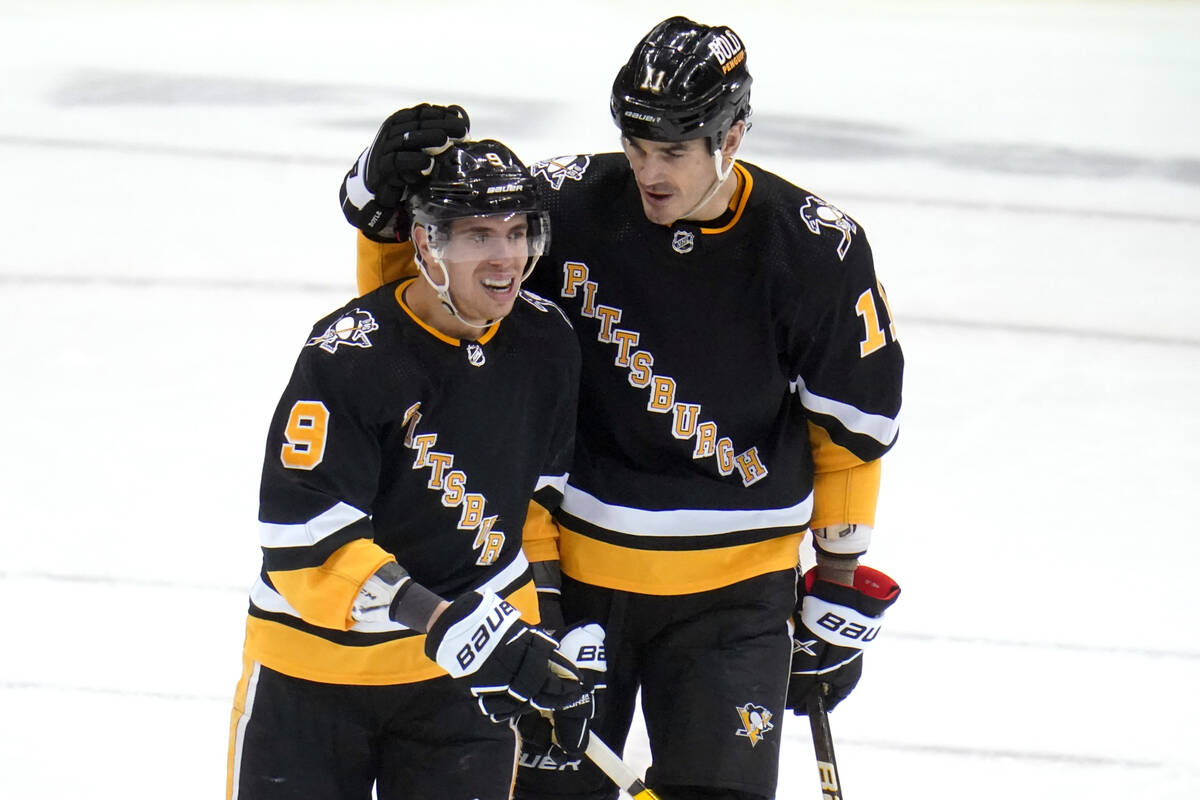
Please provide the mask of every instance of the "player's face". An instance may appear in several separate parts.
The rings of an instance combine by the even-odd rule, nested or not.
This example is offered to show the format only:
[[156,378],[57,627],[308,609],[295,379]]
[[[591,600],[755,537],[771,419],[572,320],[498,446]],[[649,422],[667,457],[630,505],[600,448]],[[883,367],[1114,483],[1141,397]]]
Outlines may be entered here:
[[442,249],[442,262],[449,272],[451,296],[461,315],[470,320],[484,320],[504,317],[511,311],[520,287],[522,275],[529,258],[528,225],[526,214],[496,215],[453,220],[449,226],[449,237]]
[[681,142],[659,142],[632,137],[622,137],[623,148],[636,179],[645,215],[651,222],[662,225],[670,225],[686,215],[699,219],[715,218],[722,211],[720,202],[715,204],[716,212],[711,214],[710,203],[699,209],[695,207],[708,193],[717,177],[712,153],[708,149],[708,139],[704,137]]

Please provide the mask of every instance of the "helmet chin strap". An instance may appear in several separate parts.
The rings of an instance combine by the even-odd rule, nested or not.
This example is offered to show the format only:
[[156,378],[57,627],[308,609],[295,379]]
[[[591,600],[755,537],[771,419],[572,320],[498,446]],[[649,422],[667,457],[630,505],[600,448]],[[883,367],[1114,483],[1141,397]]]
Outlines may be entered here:
[[[445,309],[456,319],[468,326],[482,330],[490,327],[496,323],[498,319],[492,319],[481,322],[472,321],[461,314],[454,303],[450,290],[450,283],[449,270],[441,258],[431,252],[434,262],[441,270],[445,278],[444,283],[438,284],[431,275],[420,252],[419,248],[415,248],[415,259],[422,276],[434,291]],[[535,255],[529,257],[529,262],[518,281],[522,285],[532,272],[540,256]]]
[[468,319],[459,312],[451,296],[449,271],[443,261],[435,255],[433,259],[444,275],[446,281],[439,285],[432,277],[418,249],[415,254],[418,267],[422,276],[435,292],[443,306],[452,316],[464,324],[473,328],[484,329],[491,327],[496,321],[495,319],[476,322]]
[[715,180],[703,197],[687,212],[679,217],[687,220],[713,198],[731,172],[736,159],[731,157],[729,165],[723,168],[723,151],[719,148],[713,151],[713,160],[716,176]]

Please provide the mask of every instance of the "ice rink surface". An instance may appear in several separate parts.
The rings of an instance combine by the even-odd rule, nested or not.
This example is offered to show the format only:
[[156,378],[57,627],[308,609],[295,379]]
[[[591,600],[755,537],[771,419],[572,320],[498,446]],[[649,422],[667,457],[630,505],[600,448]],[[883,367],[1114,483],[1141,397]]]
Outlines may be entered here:
[[[1200,609],[1192,579],[1200,549],[1195,503],[1200,475],[1200,263],[1200,5],[1188,2],[531,2],[0,3],[0,309],[11,336],[0,353],[2,430],[0,546],[0,798],[70,797],[197,800],[222,796],[231,694],[239,672],[246,592],[260,565],[254,521],[265,425],[311,323],[353,296],[353,237],[335,202],[341,175],[391,109],[424,100],[465,104],[476,136],[504,139],[527,160],[617,147],[606,103],[613,74],[642,33],[673,12],[734,27],[747,44],[756,111],[742,156],[826,197],[866,226],[908,358],[901,439],[887,459],[876,536],[867,562],[891,572],[905,587],[854,696],[832,715],[847,799],[1200,798]],[[792,717],[781,721],[785,756],[778,797],[819,798],[807,725]],[[639,733],[626,754],[642,770],[650,757]]]

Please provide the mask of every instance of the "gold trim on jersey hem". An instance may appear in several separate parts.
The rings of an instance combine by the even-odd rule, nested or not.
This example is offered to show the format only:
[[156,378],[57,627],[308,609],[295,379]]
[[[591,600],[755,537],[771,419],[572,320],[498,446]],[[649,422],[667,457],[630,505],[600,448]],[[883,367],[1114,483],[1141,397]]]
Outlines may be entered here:
[[612,589],[652,595],[680,595],[716,589],[771,572],[794,568],[799,561],[799,546],[807,529],[751,544],[701,550],[669,551],[632,548],[606,543],[568,529],[560,525],[560,561],[562,572],[575,580]]
[[738,179],[739,186],[735,198],[731,198],[731,209],[736,199],[737,205],[733,218],[725,225],[719,228],[700,228],[700,234],[718,234],[726,232],[735,226],[743,214],[753,187],[753,179],[749,172],[735,161],[733,167]]
[[[412,320],[431,335],[440,340],[455,347],[463,347],[463,341],[457,338],[451,337],[439,331],[420,318],[407,304],[403,298],[403,294],[407,287],[416,281],[416,277],[404,281],[398,285],[395,291],[395,297],[399,305]],[[484,332],[475,342],[482,345],[487,343],[496,333],[501,323],[497,321]]]

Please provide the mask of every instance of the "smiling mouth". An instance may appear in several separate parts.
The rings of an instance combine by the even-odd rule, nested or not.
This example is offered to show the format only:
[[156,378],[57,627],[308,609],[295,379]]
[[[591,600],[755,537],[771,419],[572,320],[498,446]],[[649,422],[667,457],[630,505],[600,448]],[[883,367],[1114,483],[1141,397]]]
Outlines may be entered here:
[[505,293],[511,290],[515,282],[515,277],[507,278],[486,278],[481,281],[482,285],[489,291],[500,293]]

